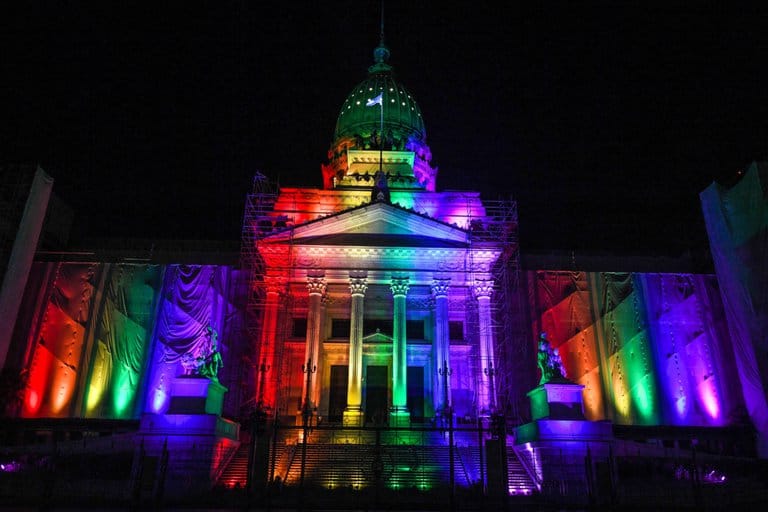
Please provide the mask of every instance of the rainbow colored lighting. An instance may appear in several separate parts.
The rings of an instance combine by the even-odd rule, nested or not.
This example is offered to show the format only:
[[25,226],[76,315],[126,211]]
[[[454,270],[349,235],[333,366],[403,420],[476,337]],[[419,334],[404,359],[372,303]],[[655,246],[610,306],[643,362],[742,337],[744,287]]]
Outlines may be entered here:
[[[697,276],[689,274],[638,274],[541,271],[534,273],[530,280],[534,287],[532,310],[536,312],[532,329],[534,333],[547,332],[550,340],[559,351],[569,379],[585,386],[583,393],[585,415],[589,420],[611,419],[619,423],[650,425],[665,422],[682,425],[723,425],[724,399],[733,404],[737,398],[727,398],[722,387],[724,365],[718,364],[715,354],[722,354],[727,340],[715,340],[710,334],[723,330],[716,323],[721,316],[714,308],[719,306],[711,301],[711,276]],[[703,314],[714,309],[715,316]]]

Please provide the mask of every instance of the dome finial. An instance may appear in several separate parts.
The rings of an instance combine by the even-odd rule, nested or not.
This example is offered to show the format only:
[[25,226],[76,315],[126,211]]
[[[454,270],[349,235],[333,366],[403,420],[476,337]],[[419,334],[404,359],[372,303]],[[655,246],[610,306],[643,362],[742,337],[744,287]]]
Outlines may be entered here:
[[385,46],[384,39],[384,1],[381,0],[381,9],[380,32],[380,39],[379,46],[374,49],[374,65],[369,68],[369,72],[378,72],[391,70],[391,67],[386,62],[390,56],[390,50]]
[[381,0],[381,9],[380,18],[381,16],[380,25],[380,46],[384,47],[384,0]]

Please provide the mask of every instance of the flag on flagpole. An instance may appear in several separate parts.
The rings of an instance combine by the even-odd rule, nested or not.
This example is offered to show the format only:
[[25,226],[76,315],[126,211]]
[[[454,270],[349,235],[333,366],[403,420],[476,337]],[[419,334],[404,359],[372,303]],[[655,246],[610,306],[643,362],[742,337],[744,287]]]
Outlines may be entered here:
[[383,97],[383,92],[374,98],[370,99],[367,100],[366,105],[368,107],[376,105],[382,105]]

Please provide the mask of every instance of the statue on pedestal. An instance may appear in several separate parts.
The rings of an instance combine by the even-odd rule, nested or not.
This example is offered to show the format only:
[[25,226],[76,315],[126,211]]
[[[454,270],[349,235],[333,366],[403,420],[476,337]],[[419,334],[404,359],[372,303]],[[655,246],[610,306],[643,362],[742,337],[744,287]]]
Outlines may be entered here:
[[218,381],[218,373],[223,365],[223,362],[220,351],[218,349],[218,334],[215,329],[209,326],[208,329],[210,340],[209,350],[199,371],[200,375],[210,378],[211,380]]
[[541,378],[538,385],[542,385],[552,381],[562,381],[566,380],[565,374],[559,353],[552,348],[547,337],[546,332],[542,332],[539,339],[538,348],[537,365],[541,372]]
[[197,356],[190,351],[182,355],[180,360],[184,371],[184,375],[205,377],[218,382],[218,372],[223,366],[223,362],[220,351],[218,349],[218,333],[210,325],[207,329],[209,340],[205,347],[204,352]]

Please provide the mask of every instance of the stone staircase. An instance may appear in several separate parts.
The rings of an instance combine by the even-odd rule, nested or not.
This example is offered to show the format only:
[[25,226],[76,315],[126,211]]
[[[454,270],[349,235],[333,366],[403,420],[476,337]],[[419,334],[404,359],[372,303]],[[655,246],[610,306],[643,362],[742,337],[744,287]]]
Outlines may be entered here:
[[[315,485],[330,489],[341,487],[359,489],[375,485],[378,473],[381,485],[391,489],[414,489],[425,490],[437,487],[448,487],[450,480],[450,453],[446,442],[436,433],[401,432],[381,431],[377,447],[375,431],[332,431],[314,430],[309,434],[306,448],[304,478],[305,485]],[[278,454],[275,466],[275,475],[286,485],[298,485],[301,480],[302,445],[295,437],[288,435],[283,443],[278,443]],[[456,486],[470,487],[480,480],[479,457],[479,448],[471,446],[463,446],[454,448],[454,481]]]
[[236,487],[245,488],[247,482],[248,462],[250,443],[241,443],[238,449],[227,465],[218,480],[218,485],[228,488],[234,488]]
[[507,445],[507,466],[508,490],[510,495],[518,495],[527,496],[538,492],[537,486],[519,458],[513,446]]
[[[409,489],[427,490],[441,487],[448,488],[450,481],[450,455],[446,437],[438,432],[421,433],[381,431],[376,444],[376,431],[333,430],[313,429],[308,434],[305,457],[304,484],[329,489],[343,488],[356,489],[369,488],[376,485],[378,475],[380,486],[394,490]],[[297,486],[301,483],[302,445],[298,438],[299,430],[286,430],[276,444],[277,454],[274,464],[274,478],[287,486]],[[456,487],[468,488],[478,484],[481,478],[480,459],[480,447],[468,443],[454,447],[454,483]],[[537,492],[537,487],[512,446],[507,446],[508,488],[510,495],[528,496]],[[244,443],[232,459],[219,480],[220,485],[233,489],[238,482],[242,488],[246,483],[248,454],[248,446]]]

